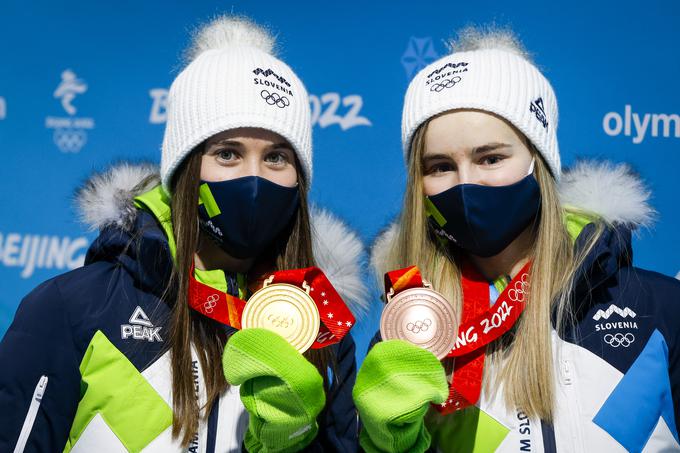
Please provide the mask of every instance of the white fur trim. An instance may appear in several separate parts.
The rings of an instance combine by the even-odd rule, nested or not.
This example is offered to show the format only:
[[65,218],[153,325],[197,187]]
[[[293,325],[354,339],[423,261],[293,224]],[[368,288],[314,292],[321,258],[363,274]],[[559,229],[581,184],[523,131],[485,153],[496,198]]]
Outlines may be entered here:
[[269,31],[245,17],[231,16],[221,16],[197,29],[193,37],[192,43],[185,53],[185,58],[190,62],[204,52],[215,49],[223,49],[238,45],[254,47],[270,55],[275,55],[276,40]]
[[[318,265],[323,271],[357,318],[366,313],[368,305],[367,296],[368,292],[362,280],[364,274],[363,255],[363,245],[357,234],[339,219],[328,211],[313,206],[310,213],[314,254]],[[160,184],[157,166],[144,164],[138,165],[122,163],[102,173],[94,174],[77,193],[77,203],[83,221],[93,230],[111,226],[128,229],[133,226],[137,213],[132,199]]]
[[379,288],[382,288],[384,284],[383,278],[384,274],[393,269],[387,269],[387,264],[388,254],[392,245],[396,239],[399,227],[397,223],[393,223],[385,230],[378,235],[371,248],[370,264],[372,269],[374,270],[375,277]]
[[652,224],[656,216],[656,212],[648,203],[651,194],[642,181],[631,169],[627,164],[614,164],[607,162],[582,161],[563,174],[559,187],[560,198],[563,205],[575,207],[596,214],[609,223],[615,223],[624,224],[634,228],[640,226],[647,227]]
[[76,194],[76,199],[81,221],[89,226],[90,230],[102,229],[108,226],[116,226],[123,229],[130,229],[136,216],[136,210],[132,202],[133,198],[159,184],[160,180],[157,167],[151,164],[138,164],[120,163],[103,172],[92,175],[84,185]]
[[349,227],[328,211],[317,207],[311,207],[311,226],[315,259],[319,268],[321,268],[343,299],[350,307],[355,315],[364,314],[368,308],[366,298],[367,290],[363,282],[364,269],[362,265],[363,255],[363,244],[357,235]]
[[449,39],[447,43],[451,53],[488,49],[498,49],[513,53],[521,57],[530,62],[533,62],[531,56],[515,33],[510,28],[503,28],[492,25],[485,27],[468,26],[458,31],[455,39]]

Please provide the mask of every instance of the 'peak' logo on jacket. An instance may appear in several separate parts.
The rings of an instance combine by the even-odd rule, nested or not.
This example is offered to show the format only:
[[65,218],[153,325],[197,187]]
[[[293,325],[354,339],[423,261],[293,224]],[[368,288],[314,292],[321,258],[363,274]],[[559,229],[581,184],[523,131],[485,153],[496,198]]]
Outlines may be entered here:
[[155,327],[141,307],[137,306],[129,319],[129,324],[125,324],[121,325],[121,338],[124,339],[131,337],[136,340],[145,340],[150,342],[163,341],[159,333],[162,327]]

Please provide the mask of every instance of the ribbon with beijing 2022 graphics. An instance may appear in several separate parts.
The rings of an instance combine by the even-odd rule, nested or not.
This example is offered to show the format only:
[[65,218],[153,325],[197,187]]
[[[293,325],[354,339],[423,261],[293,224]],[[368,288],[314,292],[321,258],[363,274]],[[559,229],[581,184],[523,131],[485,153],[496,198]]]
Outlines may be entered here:
[[463,265],[462,280],[464,308],[456,343],[447,357],[456,357],[448,399],[443,403],[434,407],[442,414],[448,414],[475,404],[479,399],[481,392],[486,345],[499,338],[513,327],[524,309],[528,290],[528,281],[531,264],[527,263],[506,287],[497,299],[494,305],[490,307],[489,285],[485,278],[478,272],[470,262]]
[[[455,343],[447,356],[456,358],[448,399],[443,403],[434,407],[441,413],[447,414],[475,404],[478,400],[481,392],[486,345],[496,340],[511,329],[524,309],[528,285],[529,272],[531,265],[527,263],[501,293],[492,307],[490,301],[489,284],[477,269],[469,262],[464,262],[462,273],[463,311]],[[408,289],[421,287],[425,284],[417,266],[405,268],[385,273],[385,285],[386,293],[392,288],[395,294]]]
[[[323,272],[317,266],[301,269],[277,271],[268,276],[274,276],[270,284],[283,283],[289,284],[302,288],[305,281],[309,288],[309,295],[313,300],[319,312],[321,324],[319,333],[311,348],[318,349],[340,342],[355,323],[355,319],[351,312]],[[247,302],[239,298],[216,289],[197,280],[194,275],[193,265],[190,271],[189,288],[189,303],[190,307],[205,316],[237,329],[241,329],[241,320],[244,308]]]

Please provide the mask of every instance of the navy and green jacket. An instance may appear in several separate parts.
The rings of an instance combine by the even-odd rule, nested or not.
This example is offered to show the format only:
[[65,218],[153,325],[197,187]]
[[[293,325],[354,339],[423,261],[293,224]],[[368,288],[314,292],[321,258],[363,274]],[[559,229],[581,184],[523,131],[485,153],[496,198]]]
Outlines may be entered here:
[[[195,452],[240,451],[249,417],[240,400],[238,387],[230,387],[200,422],[198,433],[186,450],[171,435],[172,413],[172,386],[168,338],[171,307],[161,299],[172,268],[172,255],[168,240],[168,220],[161,217],[170,211],[160,189],[150,190],[158,181],[152,168],[122,165],[92,179],[80,195],[82,214],[102,231],[88,251],[84,266],[44,282],[23,299],[13,322],[0,344],[0,451],[111,451],[190,451]],[[337,365],[331,370],[325,408],[318,418],[319,432],[309,451],[355,451],[357,441],[357,419],[351,397],[355,374],[354,342],[348,334],[339,344],[332,346]],[[315,256],[319,265],[351,308],[357,308],[362,292],[357,261],[361,248],[355,235],[326,212],[319,211],[311,218],[315,229]],[[199,404],[206,399],[200,362],[196,357],[192,365]],[[212,271],[196,277],[218,287],[226,285],[222,271]]]
[[[506,406],[502,388],[484,393],[476,405],[445,417],[444,422],[428,427],[432,436],[431,451],[446,453],[498,452],[641,452],[680,451],[680,280],[635,267],[632,262],[631,231],[637,227],[648,224],[653,212],[646,202],[648,194],[636,176],[623,166],[582,163],[563,175],[559,188],[566,215],[566,224],[577,249],[584,247],[597,227],[589,220],[599,216],[607,225],[577,272],[571,302],[575,318],[573,327],[560,334],[553,330],[551,338],[555,384],[555,413],[552,425],[532,418],[516,408]],[[372,253],[372,263],[380,275],[385,271],[384,256],[395,236],[391,228],[377,241]]]

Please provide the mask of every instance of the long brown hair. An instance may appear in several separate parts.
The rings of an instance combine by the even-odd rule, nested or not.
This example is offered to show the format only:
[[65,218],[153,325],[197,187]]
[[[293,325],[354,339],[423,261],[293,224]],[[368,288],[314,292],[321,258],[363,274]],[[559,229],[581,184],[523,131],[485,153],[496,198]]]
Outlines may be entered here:
[[[556,183],[547,165],[533,145],[527,139],[527,144],[536,160],[535,174],[541,193],[541,210],[533,228],[534,236],[529,256],[533,262],[527,307],[513,330],[487,348],[484,389],[489,397],[492,389],[504,388],[505,404],[523,410],[527,415],[548,421],[552,420],[555,394],[551,334],[552,330],[551,315],[556,314],[558,332],[565,329],[572,319],[570,300],[574,272],[583,261],[602,230],[601,225],[585,246],[576,253],[564,222],[564,209],[560,204]],[[387,255],[386,270],[401,268],[416,264],[436,290],[446,296],[459,314],[462,310],[462,301],[460,257],[434,238],[429,228],[424,202],[422,157],[425,151],[425,136],[429,123],[429,119],[415,133],[410,152],[408,166],[408,178],[403,207],[395,239]],[[453,364],[449,361],[446,365],[449,371]]]
[[[199,245],[198,206],[200,175],[203,146],[200,146],[185,159],[173,178],[171,186],[171,208],[173,231],[176,243],[175,263],[167,292],[173,299],[170,332],[173,399],[173,436],[181,438],[182,445],[188,445],[197,431],[199,418],[207,416],[220,393],[224,392],[229,386],[224,376],[222,366],[222,353],[228,339],[222,325],[189,309],[188,301],[189,270]],[[293,269],[314,266],[306,182],[296,161],[298,170],[299,206],[296,215],[284,233],[275,241],[276,245],[266,259],[271,261],[276,269]],[[202,368],[206,394],[206,405],[199,408],[192,369],[192,346],[198,356]],[[304,356],[316,366],[327,386],[327,368],[333,359],[329,348],[310,350]]]

